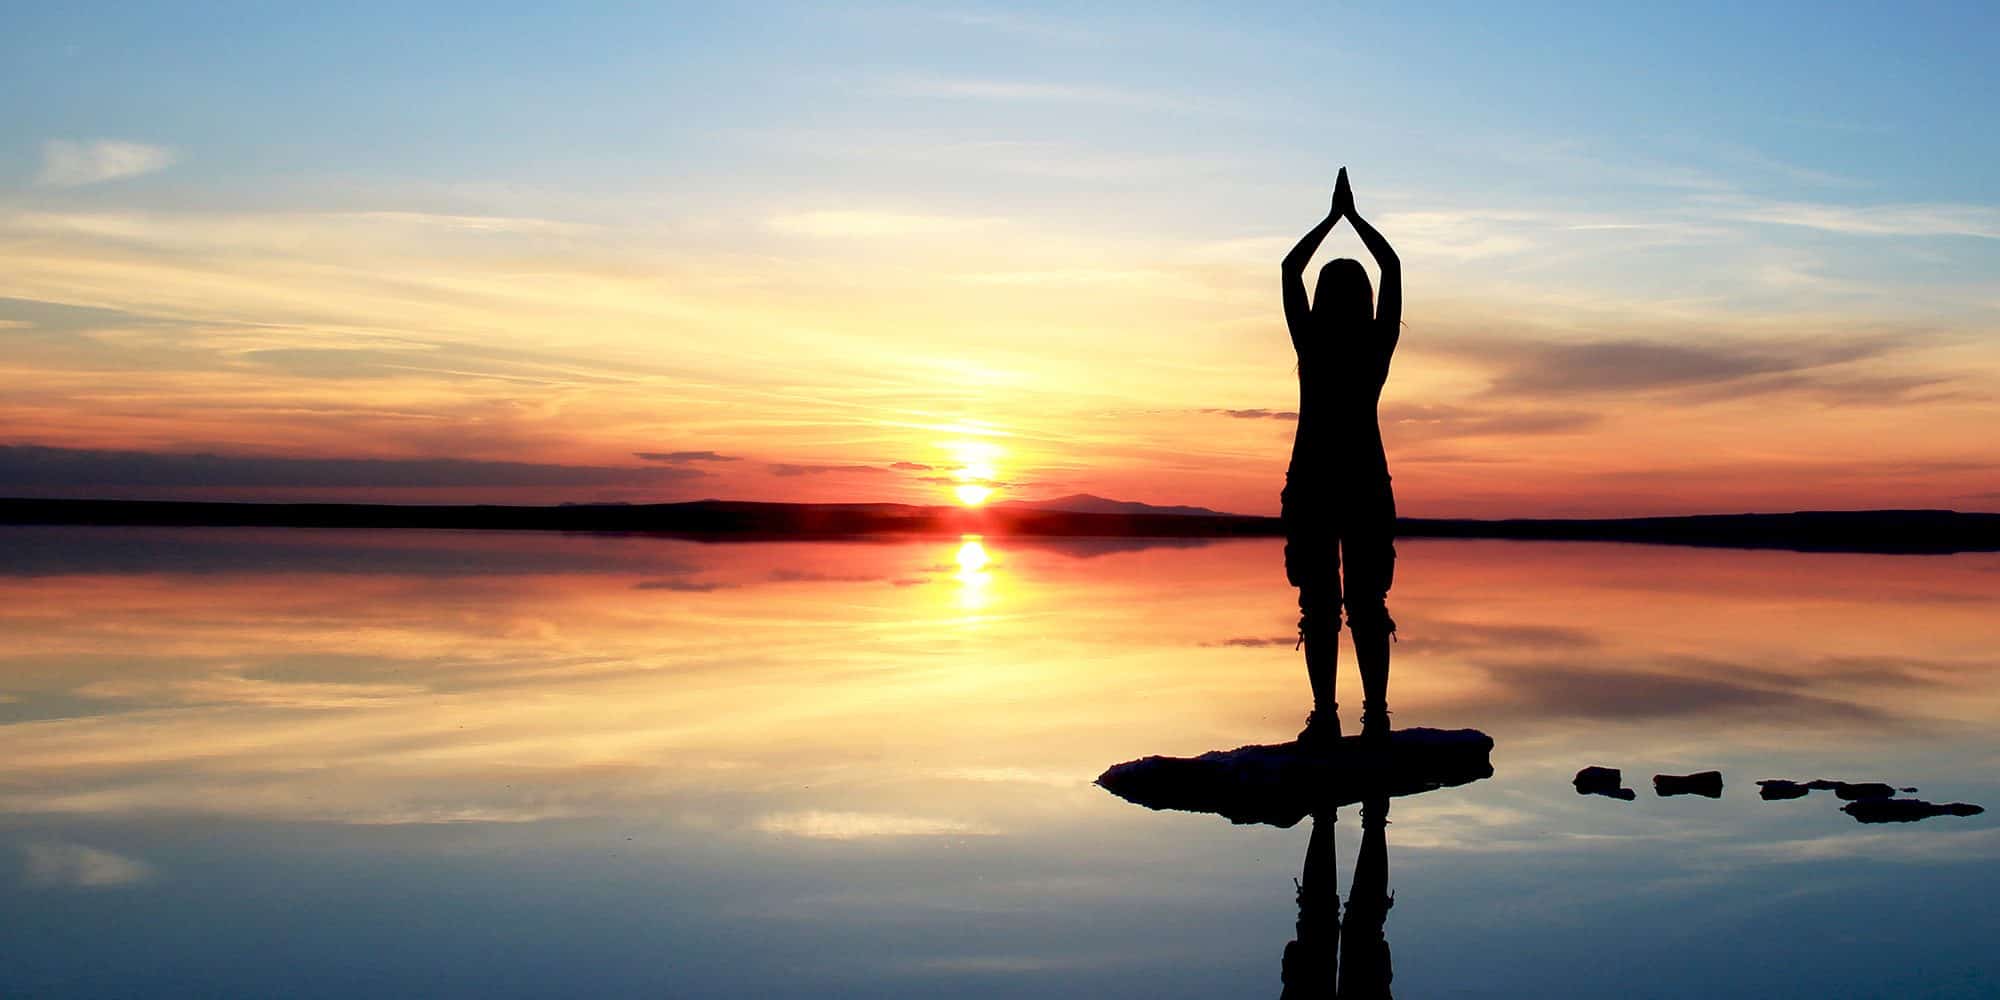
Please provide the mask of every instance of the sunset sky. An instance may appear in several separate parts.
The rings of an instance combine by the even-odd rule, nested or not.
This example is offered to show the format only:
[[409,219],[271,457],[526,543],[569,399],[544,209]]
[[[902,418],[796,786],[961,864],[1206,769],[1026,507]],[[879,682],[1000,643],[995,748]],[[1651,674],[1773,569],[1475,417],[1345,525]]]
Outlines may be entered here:
[[[0,495],[525,502],[729,499],[951,503],[968,483],[1008,500],[1075,493],[1275,514],[1298,396],[1278,301],[1278,259],[1324,213],[1336,170],[1348,166],[1359,205],[1404,258],[1407,325],[1381,411],[1402,513],[1421,516],[1598,515],[1880,507],[2000,510],[2000,157],[1992,4],[1499,7],[1175,6],[698,5],[591,12],[486,4],[45,6],[9,11],[0,62]],[[1321,257],[1365,254],[1343,225]]]

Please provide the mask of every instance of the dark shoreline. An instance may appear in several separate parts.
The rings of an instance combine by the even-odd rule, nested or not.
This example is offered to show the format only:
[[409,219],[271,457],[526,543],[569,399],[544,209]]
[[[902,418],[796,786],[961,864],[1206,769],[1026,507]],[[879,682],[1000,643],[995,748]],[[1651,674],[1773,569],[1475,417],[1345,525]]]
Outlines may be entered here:
[[[951,535],[973,533],[1008,536],[1176,538],[1282,537],[1282,526],[1275,516],[1081,513],[1011,508],[974,509],[894,504],[798,504],[716,501],[646,505],[570,505],[554,506],[317,504],[157,501],[0,499],[0,525],[55,525],[450,529],[658,534],[720,541],[847,538],[880,535]],[[1926,510],[1884,510],[1705,515],[1606,519],[1399,519],[1397,537],[1616,542],[1803,551],[1918,554],[2000,551],[2000,514]]]

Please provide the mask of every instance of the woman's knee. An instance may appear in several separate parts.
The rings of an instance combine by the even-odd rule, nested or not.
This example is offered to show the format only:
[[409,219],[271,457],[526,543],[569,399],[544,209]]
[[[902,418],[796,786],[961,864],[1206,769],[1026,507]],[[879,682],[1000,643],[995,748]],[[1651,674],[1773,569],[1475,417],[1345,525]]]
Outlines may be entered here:
[[1347,603],[1347,624],[1349,629],[1357,635],[1375,635],[1390,634],[1396,632],[1396,625],[1386,609],[1386,601],[1379,599],[1357,601],[1350,599]]

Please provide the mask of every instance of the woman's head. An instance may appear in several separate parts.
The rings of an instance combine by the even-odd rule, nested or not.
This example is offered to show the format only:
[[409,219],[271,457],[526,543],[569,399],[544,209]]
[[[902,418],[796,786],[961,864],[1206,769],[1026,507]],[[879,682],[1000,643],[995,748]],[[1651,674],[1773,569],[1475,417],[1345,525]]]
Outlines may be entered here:
[[1356,259],[1340,258],[1328,262],[1320,272],[1311,304],[1311,313],[1318,326],[1335,326],[1371,321],[1374,315],[1373,290],[1368,273]]

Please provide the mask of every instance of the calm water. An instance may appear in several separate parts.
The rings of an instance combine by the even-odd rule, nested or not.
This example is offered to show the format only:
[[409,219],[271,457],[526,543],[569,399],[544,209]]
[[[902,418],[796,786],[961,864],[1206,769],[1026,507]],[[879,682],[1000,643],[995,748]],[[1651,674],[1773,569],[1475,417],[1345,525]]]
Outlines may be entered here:
[[[1306,688],[1277,541],[1152,545],[1127,541],[709,545],[653,539],[435,533],[0,528],[0,995],[1276,996],[1312,819],[1286,830],[1131,806],[1090,783],[1111,762],[1287,739],[1304,715]],[[1861,826],[1828,795],[1761,802],[1755,778],[1879,779],[1922,788],[1922,798],[2000,806],[1999,556],[1879,557],[1588,545],[1404,542],[1393,596],[1396,724],[1481,728],[1497,741],[1490,780],[1395,800],[1386,832],[1394,986],[1399,996],[1990,996],[2000,993],[2000,832],[1993,815]],[[1651,774],[1722,769],[1723,798],[1655,798]],[[1623,767],[1637,801],[1577,796],[1568,778],[1586,763]],[[1341,893],[1361,837],[1358,809],[1332,823]]]

